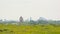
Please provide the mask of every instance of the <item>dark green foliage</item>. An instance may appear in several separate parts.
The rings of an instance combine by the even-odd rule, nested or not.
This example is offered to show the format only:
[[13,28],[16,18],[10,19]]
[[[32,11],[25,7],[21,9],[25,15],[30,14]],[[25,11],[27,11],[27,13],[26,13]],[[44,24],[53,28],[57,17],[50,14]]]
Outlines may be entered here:
[[0,32],[3,32],[3,30],[0,30]]
[[8,29],[4,29],[4,31],[8,31]]

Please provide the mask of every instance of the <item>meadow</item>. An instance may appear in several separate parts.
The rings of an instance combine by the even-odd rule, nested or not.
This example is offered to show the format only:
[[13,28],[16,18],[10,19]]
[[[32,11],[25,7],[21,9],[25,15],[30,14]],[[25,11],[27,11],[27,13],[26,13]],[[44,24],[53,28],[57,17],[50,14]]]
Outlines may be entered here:
[[39,24],[35,25],[16,25],[10,24],[6,25],[4,24],[0,24],[0,34],[60,34],[60,26],[58,25],[53,25],[49,24],[43,25],[37,25]]

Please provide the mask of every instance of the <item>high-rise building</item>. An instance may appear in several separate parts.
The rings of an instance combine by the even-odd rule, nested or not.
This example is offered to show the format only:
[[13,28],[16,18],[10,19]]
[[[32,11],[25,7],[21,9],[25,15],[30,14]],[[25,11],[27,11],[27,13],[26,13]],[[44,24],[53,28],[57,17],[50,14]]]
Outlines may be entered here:
[[21,16],[20,15],[19,22],[23,22],[23,17]]

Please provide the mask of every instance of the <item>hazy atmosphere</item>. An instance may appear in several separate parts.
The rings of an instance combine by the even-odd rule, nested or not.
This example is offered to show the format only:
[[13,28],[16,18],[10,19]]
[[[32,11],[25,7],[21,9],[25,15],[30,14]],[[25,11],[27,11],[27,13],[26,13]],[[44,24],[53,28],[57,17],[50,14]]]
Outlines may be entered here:
[[52,19],[59,20],[60,18],[60,0],[0,0],[0,19],[6,19],[19,20],[17,19],[21,16],[23,16],[24,19],[26,19],[30,17],[30,16],[34,19],[38,19],[40,17],[44,17],[48,19]]

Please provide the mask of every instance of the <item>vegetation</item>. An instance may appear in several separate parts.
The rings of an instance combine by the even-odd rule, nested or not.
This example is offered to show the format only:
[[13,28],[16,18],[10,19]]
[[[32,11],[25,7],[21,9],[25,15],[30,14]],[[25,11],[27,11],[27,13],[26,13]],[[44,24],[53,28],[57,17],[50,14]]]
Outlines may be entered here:
[[[35,25],[37,24],[33,25],[21,25],[23,24],[19,25],[15,25],[11,24],[6,25],[4,24],[0,24],[0,34],[60,34],[60,25],[49,24],[43,25],[39,24],[41,25]],[[57,26],[57,27],[56,28],[56,26]]]
[[0,22],[0,34],[60,34],[60,21],[47,20],[43,20],[39,19],[40,20],[34,21],[35,20],[25,21],[23,23],[23,19],[22,21],[20,20],[22,22],[12,21],[4,22],[6,21]]

